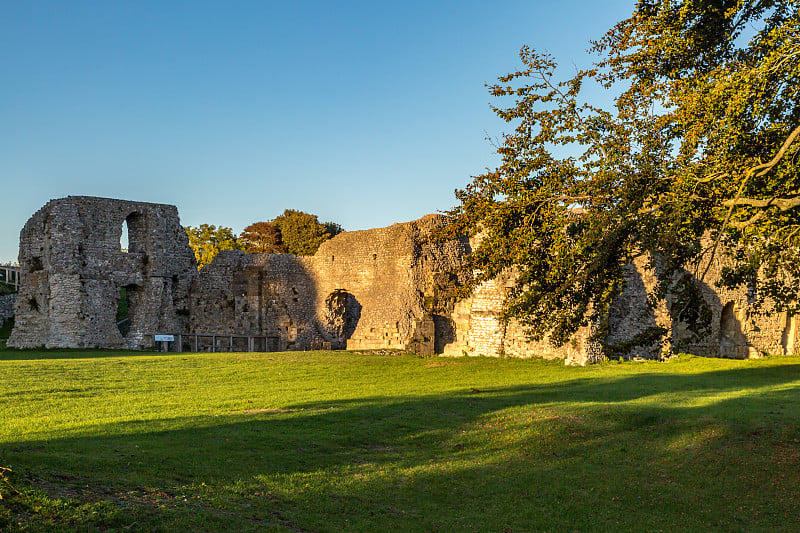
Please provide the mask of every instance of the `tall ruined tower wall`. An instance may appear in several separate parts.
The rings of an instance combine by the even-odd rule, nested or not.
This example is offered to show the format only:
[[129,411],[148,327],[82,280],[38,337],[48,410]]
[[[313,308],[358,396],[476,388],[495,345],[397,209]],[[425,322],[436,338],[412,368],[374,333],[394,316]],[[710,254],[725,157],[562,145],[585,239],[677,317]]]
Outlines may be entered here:
[[[95,347],[142,348],[147,344],[146,334],[160,330],[174,331],[184,328],[188,311],[187,291],[196,272],[196,262],[175,206],[99,198],[72,196],[51,201],[33,215],[21,231],[19,261],[22,271],[22,284],[15,306],[15,326],[7,345],[15,347],[51,347],[88,348]],[[127,290],[130,322],[128,335],[123,337],[115,321],[121,287]],[[129,250],[121,251],[120,240],[124,224],[128,227]]]

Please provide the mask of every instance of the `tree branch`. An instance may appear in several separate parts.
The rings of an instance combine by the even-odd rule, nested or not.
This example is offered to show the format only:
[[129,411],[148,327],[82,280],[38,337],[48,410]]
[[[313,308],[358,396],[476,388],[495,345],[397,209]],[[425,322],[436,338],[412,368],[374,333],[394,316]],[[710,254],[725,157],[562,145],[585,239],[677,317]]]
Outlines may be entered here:
[[785,211],[800,206],[800,196],[797,196],[789,198],[773,198],[765,200],[764,199],[738,198],[727,200],[723,203],[726,207],[743,206],[765,209],[771,207],[776,207],[781,211]]
[[760,177],[764,175],[776,165],[783,157],[788,150],[790,146],[797,137],[800,136],[800,125],[791,132],[779,150],[773,158],[773,159],[768,162],[755,167],[751,171],[756,177]]
[[766,211],[760,211],[755,214],[749,219],[745,221],[737,222],[731,222],[728,224],[736,229],[741,230],[751,225],[756,222],[762,218],[766,215]]
[[[776,154],[769,162],[761,164],[748,170],[745,175],[735,197],[722,203],[727,206],[728,210],[712,249],[711,259],[700,277],[701,282],[705,278],[717,249],[725,229],[729,224],[734,208],[738,205],[753,205],[747,203],[739,204],[739,202],[746,199],[741,197],[745,187],[750,178],[754,175],[758,177],[765,175],[770,170],[781,160],[793,142],[800,134],[800,126],[797,126],[789,135]],[[799,201],[798,205],[800,205],[800,197],[796,197]],[[795,205],[782,210],[790,209]],[[791,201],[794,199],[787,199]]]

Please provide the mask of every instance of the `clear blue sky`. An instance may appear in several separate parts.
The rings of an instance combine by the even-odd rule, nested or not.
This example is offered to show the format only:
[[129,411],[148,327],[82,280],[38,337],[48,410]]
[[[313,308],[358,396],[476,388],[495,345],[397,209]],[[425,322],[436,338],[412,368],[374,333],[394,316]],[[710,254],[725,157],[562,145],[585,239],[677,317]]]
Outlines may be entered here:
[[0,262],[16,260],[19,231],[29,216],[49,200],[75,194],[177,204],[184,225],[212,224],[232,227],[237,233],[251,222],[274,218],[286,208],[300,209],[353,230],[390,225],[451,207],[456,202],[452,192],[498,161],[485,135],[497,136],[507,127],[491,112],[485,84],[519,67],[518,50],[523,44],[553,53],[563,65],[587,65],[586,43],[632,11],[634,0],[488,1],[215,1],[72,1],[0,0],[0,228]]

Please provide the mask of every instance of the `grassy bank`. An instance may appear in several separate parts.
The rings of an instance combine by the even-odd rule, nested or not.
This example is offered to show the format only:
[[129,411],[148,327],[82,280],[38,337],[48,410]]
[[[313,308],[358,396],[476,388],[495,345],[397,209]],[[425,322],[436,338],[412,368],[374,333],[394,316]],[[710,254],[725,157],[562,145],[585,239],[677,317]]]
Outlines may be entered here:
[[123,352],[36,352],[0,350],[0,466],[12,469],[0,483],[0,529],[99,531],[231,530],[351,531],[722,530],[795,530],[800,518],[800,358],[736,361],[681,357],[666,363],[610,363],[574,369],[557,362],[473,358],[441,359],[328,352],[249,354],[135,354]]

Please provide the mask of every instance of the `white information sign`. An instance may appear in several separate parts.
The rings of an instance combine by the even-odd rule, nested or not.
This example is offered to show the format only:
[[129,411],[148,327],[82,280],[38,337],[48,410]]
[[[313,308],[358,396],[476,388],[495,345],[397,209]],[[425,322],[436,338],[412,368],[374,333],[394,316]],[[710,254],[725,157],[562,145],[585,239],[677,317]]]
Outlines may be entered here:
[[174,335],[154,335],[155,339],[155,341],[159,342],[160,341],[174,341]]

